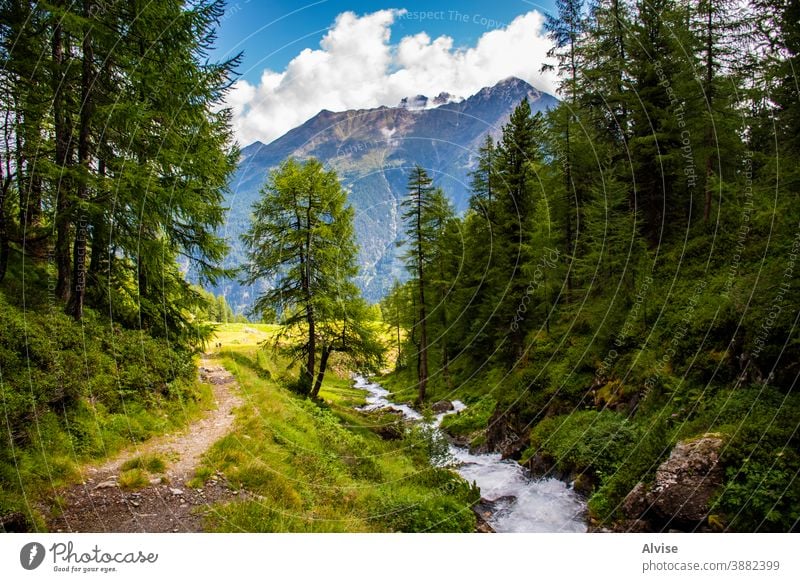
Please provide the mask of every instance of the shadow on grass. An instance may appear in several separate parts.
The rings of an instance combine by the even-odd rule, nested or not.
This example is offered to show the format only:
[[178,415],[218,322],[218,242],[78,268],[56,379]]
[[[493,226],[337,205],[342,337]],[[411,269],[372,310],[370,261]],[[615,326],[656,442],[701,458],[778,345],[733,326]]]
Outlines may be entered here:
[[220,356],[229,358],[235,362],[237,366],[247,369],[255,373],[260,378],[268,380],[273,380],[272,373],[268,370],[260,365],[257,360],[242,353],[229,349],[224,349]]

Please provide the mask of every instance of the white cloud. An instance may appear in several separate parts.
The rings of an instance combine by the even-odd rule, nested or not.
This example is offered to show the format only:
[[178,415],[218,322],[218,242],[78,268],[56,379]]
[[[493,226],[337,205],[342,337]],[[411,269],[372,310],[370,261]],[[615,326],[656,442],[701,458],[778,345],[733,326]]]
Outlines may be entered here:
[[466,97],[509,76],[516,76],[549,93],[555,93],[556,80],[552,73],[541,74],[540,69],[550,44],[543,29],[543,17],[537,10],[521,15],[504,28],[489,31],[482,35],[474,47],[457,48],[448,35],[432,39],[424,32],[402,38],[397,44],[391,44],[391,28],[396,19],[406,14],[401,10],[383,10],[362,16],[349,12],[340,14],[316,50],[305,49],[291,61],[283,72],[264,71],[257,86],[240,79],[227,97],[227,104],[233,108],[236,136],[242,146],[257,140],[268,143],[325,109],[336,111],[398,104],[401,98],[421,94],[433,97],[443,91]]

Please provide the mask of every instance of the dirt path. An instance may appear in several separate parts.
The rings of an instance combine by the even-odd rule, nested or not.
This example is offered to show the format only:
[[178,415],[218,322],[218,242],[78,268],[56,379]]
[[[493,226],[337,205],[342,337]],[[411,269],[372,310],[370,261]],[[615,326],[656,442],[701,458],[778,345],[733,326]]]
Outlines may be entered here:
[[[230,431],[234,418],[233,409],[242,404],[242,400],[235,392],[236,383],[232,375],[205,355],[199,366],[201,380],[211,384],[217,407],[179,433],[157,437],[127,450],[101,465],[88,466],[83,469],[83,483],[65,490],[61,496],[61,514],[50,519],[48,525],[50,531],[59,532],[194,532],[202,530],[203,515],[211,503],[241,494],[229,488],[223,477],[217,474],[201,489],[186,488],[186,482],[191,479],[203,453]],[[149,486],[133,491],[123,491],[117,484],[121,465],[132,458],[153,453],[168,462],[165,472],[152,478]]]

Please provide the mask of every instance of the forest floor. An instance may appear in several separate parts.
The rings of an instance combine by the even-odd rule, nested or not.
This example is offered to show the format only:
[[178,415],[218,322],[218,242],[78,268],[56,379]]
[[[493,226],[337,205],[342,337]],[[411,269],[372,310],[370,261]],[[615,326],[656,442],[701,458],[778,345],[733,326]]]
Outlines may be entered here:
[[189,485],[204,453],[231,430],[234,420],[234,409],[243,403],[232,375],[223,367],[214,363],[215,355],[207,354],[199,361],[200,380],[211,384],[216,408],[178,433],[154,438],[133,447],[100,464],[89,465],[82,468],[82,482],[67,489],[51,501],[45,512],[48,516],[48,530],[54,532],[197,532],[203,530],[204,516],[211,510],[212,504],[246,494],[230,487],[221,474],[215,474],[200,487]]

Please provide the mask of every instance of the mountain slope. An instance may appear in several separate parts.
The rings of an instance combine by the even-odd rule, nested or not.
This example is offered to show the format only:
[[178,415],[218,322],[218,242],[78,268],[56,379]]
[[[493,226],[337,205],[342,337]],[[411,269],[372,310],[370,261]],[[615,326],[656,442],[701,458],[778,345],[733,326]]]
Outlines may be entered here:
[[[458,210],[464,210],[468,197],[468,175],[479,143],[488,132],[498,136],[511,111],[526,96],[534,111],[543,111],[555,105],[557,100],[517,78],[509,78],[460,102],[449,102],[434,108],[414,109],[407,106],[333,112],[324,110],[303,124],[267,145],[256,142],[244,148],[228,199],[229,217],[225,234],[232,248],[229,265],[240,265],[245,257],[238,237],[247,228],[251,207],[270,170],[290,156],[300,158],[316,157],[335,170],[350,193],[350,200],[356,210],[355,225],[361,249],[360,261],[362,272],[359,282],[367,298],[373,300],[380,298],[396,278],[402,277],[397,257],[396,243],[401,227],[397,203],[405,196],[408,170],[417,164],[422,165],[451,198]],[[252,302],[254,290],[243,288],[235,282],[226,282],[219,291],[224,292],[230,304],[241,310]]]

